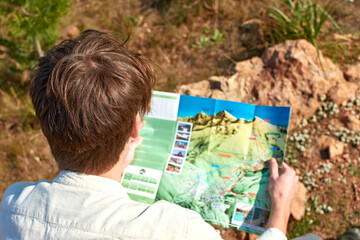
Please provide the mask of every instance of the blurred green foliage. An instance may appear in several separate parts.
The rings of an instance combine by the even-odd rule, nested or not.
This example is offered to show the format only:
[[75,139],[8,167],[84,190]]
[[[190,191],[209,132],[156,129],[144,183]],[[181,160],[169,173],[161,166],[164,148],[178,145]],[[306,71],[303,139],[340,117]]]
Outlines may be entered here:
[[1,49],[0,53],[5,52],[16,64],[10,66],[12,71],[21,72],[22,70],[31,68],[35,64],[37,57],[43,54],[43,49],[47,50],[55,43],[58,38],[57,33],[57,28],[60,17],[66,14],[70,6],[71,0],[2,0],[0,3],[0,23],[2,27],[0,31],[0,44],[6,48]]
[[209,36],[205,36],[201,35],[198,40],[195,44],[192,44],[192,48],[202,49],[203,48],[208,46],[212,46],[222,42],[226,40],[226,38],[225,34],[217,29],[214,30],[210,29],[204,29],[204,32]]
[[346,36],[342,39],[332,39],[334,38],[327,39],[320,43],[319,44],[319,48],[323,51],[324,55],[332,59],[334,62],[342,64],[352,64],[355,62],[359,61],[360,51],[360,32],[358,33],[351,33],[350,35]]

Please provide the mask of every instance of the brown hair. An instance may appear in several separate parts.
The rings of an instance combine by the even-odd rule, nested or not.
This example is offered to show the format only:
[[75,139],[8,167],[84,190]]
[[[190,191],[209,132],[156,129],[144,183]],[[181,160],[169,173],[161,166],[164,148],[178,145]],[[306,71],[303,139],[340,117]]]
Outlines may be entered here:
[[58,164],[60,169],[69,170],[91,174],[99,174],[108,170],[116,164],[131,134],[134,120],[138,113],[143,116],[149,109],[150,104],[151,92],[155,79],[153,70],[147,59],[126,49],[123,43],[106,33],[92,30],[87,30],[76,38],[66,40],[55,46],[42,57],[31,73],[30,77],[32,81],[30,93],[37,117],[39,118],[42,130],[48,141],[53,155]]

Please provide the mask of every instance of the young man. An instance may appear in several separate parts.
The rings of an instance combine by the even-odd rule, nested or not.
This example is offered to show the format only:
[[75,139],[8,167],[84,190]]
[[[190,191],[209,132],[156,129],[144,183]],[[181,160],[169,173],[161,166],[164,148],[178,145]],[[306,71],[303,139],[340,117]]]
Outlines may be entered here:
[[[152,86],[154,85],[154,73],[147,60],[143,57],[126,49],[123,44],[113,37],[105,33],[89,30],[74,39],[67,40],[52,48],[39,62],[31,74],[32,84],[30,93],[42,130],[48,141],[54,158],[62,171],[53,181],[27,182],[16,183],[8,188],[3,197],[1,205],[0,230],[2,239],[194,239],[222,239],[217,231],[203,220],[198,213],[164,201],[160,201],[148,206],[130,200],[126,192],[120,183],[122,173],[132,160],[135,150],[142,142],[139,132],[145,123],[139,119],[149,110]],[[266,232],[259,239],[285,239],[290,203],[296,188],[297,178],[293,170],[285,164],[279,177],[277,161],[272,159],[270,163],[271,175],[269,189],[272,199],[272,211]]]

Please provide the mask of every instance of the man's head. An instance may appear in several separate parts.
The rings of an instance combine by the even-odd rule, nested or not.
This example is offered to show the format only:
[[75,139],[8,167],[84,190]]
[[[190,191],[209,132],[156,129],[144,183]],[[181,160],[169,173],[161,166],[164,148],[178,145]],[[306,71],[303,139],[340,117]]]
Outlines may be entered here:
[[47,137],[52,153],[60,168],[90,174],[97,174],[107,171],[117,163],[120,155],[129,139],[132,132],[134,121],[137,114],[144,115],[149,109],[152,88],[155,80],[153,70],[147,60],[143,57],[126,49],[123,43],[106,33],[89,30],[84,32],[75,39],[66,40],[52,48],[44,57],[40,58],[39,62],[30,75],[32,82],[30,93],[35,110],[40,122],[43,133]]

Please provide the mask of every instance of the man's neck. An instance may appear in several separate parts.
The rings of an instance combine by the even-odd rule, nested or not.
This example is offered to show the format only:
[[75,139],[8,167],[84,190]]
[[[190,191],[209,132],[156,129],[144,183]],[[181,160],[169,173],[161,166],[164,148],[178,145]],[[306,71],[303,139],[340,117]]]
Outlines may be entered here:
[[124,171],[124,169],[128,166],[124,166],[124,157],[125,157],[128,150],[128,145],[126,145],[124,150],[121,154],[118,162],[109,170],[105,172],[98,175],[98,176],[108,178],[114,180],[118,182],[121,182],[121,178]]
[[121,177],[123,172],[121,167],[120,160],[117,164],[108,171],[100,174],[97,176],[108,178],[116,181],[119,182],[121,181]]
[[98,175],[99,176],[111,179],[119,182],[121,181],[121,177],[126,167],[130,164],[134,157],[135,151],[136,148],[140,146],[143,140],[143,138],[139,136],[139,134],[140,130],[144,127],[146,122],[141,120],[139,116],[139,114],[137,114],[135,118],[132,132],[130,137],[121,154],[120,153],[119,161],[109,170],[103,173]]

